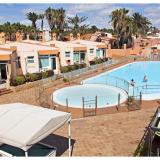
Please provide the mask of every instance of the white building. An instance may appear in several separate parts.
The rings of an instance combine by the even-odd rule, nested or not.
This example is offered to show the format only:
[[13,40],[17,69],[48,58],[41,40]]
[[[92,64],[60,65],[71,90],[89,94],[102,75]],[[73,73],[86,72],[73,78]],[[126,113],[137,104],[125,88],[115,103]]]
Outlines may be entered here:
[[95,59],[96,58],[104,58],[108,57],[107,52],[107,45],[104,43],[100,42],[96,42],[84,40],[75,40],[70,42],[73,42],[71,43],[85,45],[87,48],[87,53],[88,61],[91,61]]
[[87,49],[86,45],[78,44],[70,42],[72,41],[67,42],[57,41],[48,41],[50,42],[46,42],[43,44],[50,45],[54,46],[58,48],[59,48],[60,54],[60,60],[61,66],[73,65],[75,63],[80,63],[78,64],[84,63],[88,64]]
[[23,74],[26,74],[27,72],[32,73],[39,72],[47,70],[54,70],[55,73],[59,73],[59,49],[54,47],[46,46],[48,45],[43,45],[34,41],[28,40],[20,42],[8,42],[2,45],[3,48],[9,48],[13,45],[16,49],[18,60],[16,61],[19,61],[22,69]]

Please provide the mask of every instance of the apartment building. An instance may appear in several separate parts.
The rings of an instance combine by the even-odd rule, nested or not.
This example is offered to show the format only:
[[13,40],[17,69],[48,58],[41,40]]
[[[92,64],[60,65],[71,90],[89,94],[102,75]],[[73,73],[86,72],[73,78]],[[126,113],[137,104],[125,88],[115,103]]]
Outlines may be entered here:
[[87,47],[88,61],[91,61],[95,59],[96,58],[106,58],[108,57],[107,50],[107,45],[105,43],[99,42],[88,41],[86,40],[76,39],[78,40],[73,40],[72,43],[77,44],[85,45]]

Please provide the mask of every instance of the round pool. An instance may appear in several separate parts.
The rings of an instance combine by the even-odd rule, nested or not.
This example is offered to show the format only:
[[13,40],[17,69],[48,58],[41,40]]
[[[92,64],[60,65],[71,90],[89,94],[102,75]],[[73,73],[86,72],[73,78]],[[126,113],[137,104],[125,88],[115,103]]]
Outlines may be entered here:
[[111,86],[100,84],[86,84],[82,85],[79,85],[67,87],[60,89],[54,92],[53,93],[53,101],[58,104],[64,106],[68,103],[69,108],[70,107],[77,108],[82,108],[84,103],[85,106],[93,107],[95,106],[96,98],[97,95],[97,104],[98,108],[108,107],[117,105],[118,103],[118,98],[120,95],[120,103],[122,103],[127,100],[127,96],[126,92],[121,89]]

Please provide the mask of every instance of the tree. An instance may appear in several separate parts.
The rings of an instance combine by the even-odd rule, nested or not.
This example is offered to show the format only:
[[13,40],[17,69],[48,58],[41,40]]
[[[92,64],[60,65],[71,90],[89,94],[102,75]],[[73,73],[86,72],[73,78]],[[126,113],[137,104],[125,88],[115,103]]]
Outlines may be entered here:
[[97,26],[93,25],[91,27],[91,32],[93,33],[97,31],[98,31],[98,30]]
[[37,33],[36,32],[37,28],[36,23],[39,17],[38,16],[35,12],[30,12],[26,14],[28,21],[29,19],[32,23],[32,27],[34,31],[34,37],[36,41],[37,38]]
[[110,21],[112,24],[114,31],[117,36],[117,47],[120,48],[121,48],[123,44],[122,42],[124,38],[125,34],[127,21],[129,10],[124,8],[122,9],[117,9],[113,11],[112,12],[110,16],[111,17],[111,21]]
[[83,22],[87,20],[85,19],[89,18],[84,16],[83,17],[79,17],[76,13],[76,16],[74,17],[68,17],[68,23],[72,25],[72,29],[77,33],[80,32],[80,27],[81,27]]
[[124,8],[123,9],[119,9],[112,11],[111,16],[110,14],[111,20],[112,25],[115,35],[116,33],[117,39],[115,43],[115,47],[118,48],[123,48],[121,47],[125,44],[127,44],[127,47],[132,47],[133,45],[133,40],[132,36],[134,35],[138,36],[139,35],[146,35],[146,34],[150,27],[151,23],[147,18],[143,16],[138,13],[135,13],[131,16],[128,15],[129,12],[130,11]]
[[133,14],[132,17],[133,19],[134,33],[136,36],[141,35],[146,35],[146,34],[149,30],[151,23],[148,19],[148,18],[141,15],[137,12]]
[[65,10],[63,8],[57,9],[53,9],[49,7],[45,12],[45,16],[47,20],[51,30],[53,31],[54,30],[59,30],[60,33],[64,31],[65,19]]
[[42,20],[41,21],[41,30],[43,31],[44,26],[43,28],[44,24],[44,14],[39,14],[38,17],[38,19]]

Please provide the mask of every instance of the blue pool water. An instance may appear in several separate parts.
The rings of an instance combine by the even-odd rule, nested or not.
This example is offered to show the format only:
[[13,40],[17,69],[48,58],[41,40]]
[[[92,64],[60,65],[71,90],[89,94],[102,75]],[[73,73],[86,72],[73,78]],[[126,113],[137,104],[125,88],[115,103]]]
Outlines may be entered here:
[[[114,106],[118,104],[118,95],[120,95],[120,103],[123,103],[127,98],[127,94],[129,94],[129,96],[135,96],[139,97],[140,91],[142,94],[142,98],[143,100],[147,100],[160,99],[160,62],[157,62],[150,61],[146,62],[136,62],[128,64],[96,76],[94,77],[89,78],[81,82],[84,85],[80,85],[68,87],[63,88],[58,90],[53,93],[53,101],[61,105],[66,106],[66,99],[67,99],[69,107],[82,108],[83,104],[82,101],[82,97],[84,97],[84,100],[87,101],[94,100],[97,95],[97,100],[98,108],[108,107],[110,106]],[[146,74],[148,81],[144,83],[143,79]],[[133,78],[135,82],[135,84],[133,87],[130,83]],[[95,102],[91,104],[88,104],[89,107],[94,107],[95,103]]]
[[[156,99],[160,97],[160,87],[160,62],[149,61],[147,62],[136,62],[128,64],[110,71],[104,73],[99,75],[92,78],[87,79],[82,82],[85,84],[107,84],[116,86],[121,88],[127,91],[129,90],[129,94],[132,95],[134,91],[134,95],[138,94],[140,91],[144,94],[151,94],[149,95],[144,95],[143,98],[148,97],[145,99],[152,99],[156,98]],[[130,85],[131,79],[134,79],[135,83],[134,88]],[[143,79],[146,74],[148,81],[146,82],[143,81]],[[159,96],[159,97],[155,97],[152,95],[153,93],[158,95],[155,96]]]
[[66,106],[66,99],[68,102],[68,106],[71,107],[78,108],[82,108],[83,104],[82,97],[84,97],[85,105],[85,107],[90,108],[90,107],[93,108],[95,107],[95,98],[97,95],[97,103],[98,108],[113,106],[117,105],[118,101],[118,95],[120,95],[120,103],[123,103],[127,98],[126,92],[125,92],[121,89],[111,86],[109,86],[101,84],[93,85],[95,84],[83,84],[85,85],[81,85],[66,87],[58,90],[53,93],[53,101],[61,105]]

